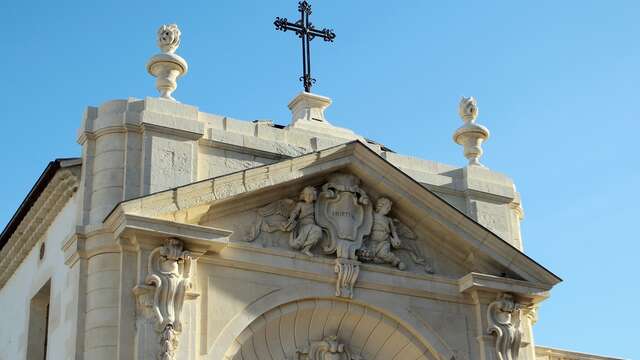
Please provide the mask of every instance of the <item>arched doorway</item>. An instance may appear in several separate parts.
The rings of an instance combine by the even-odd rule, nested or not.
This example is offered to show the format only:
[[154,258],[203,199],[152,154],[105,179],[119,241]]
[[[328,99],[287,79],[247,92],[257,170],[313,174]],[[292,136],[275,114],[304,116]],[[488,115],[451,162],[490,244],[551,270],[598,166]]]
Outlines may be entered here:
[[257,317],[237,337],[225,354],[225,360],[321,360],[327,359],[346,360],[394,360],[436,359],[425,345],[420,341],[399,322],[368,306],[338,299],[306,299],[287,303],[276,307]]

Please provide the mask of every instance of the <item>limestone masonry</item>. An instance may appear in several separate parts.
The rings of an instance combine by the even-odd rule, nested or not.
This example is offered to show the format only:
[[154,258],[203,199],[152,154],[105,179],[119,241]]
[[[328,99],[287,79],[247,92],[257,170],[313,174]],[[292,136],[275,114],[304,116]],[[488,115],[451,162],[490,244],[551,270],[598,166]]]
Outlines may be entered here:
[[148,72],[155,77],[159,98],[114,100],[86,109],[77,139],[83,151],[79,159],[59,159],[52,162],[0,237],[0,307],[5,317],[0,325],[0,359],[65,359],[150,359],[369,360],[464,359],[501,360],[612,359],[603,357],[535,346],[533,327],[537,309],[560,279],[525,254],[520,229],[523,213],[520,197],[511,179],[480,164],[483,144],[490,132],[476,121],[478,110],[476,99],[462,98],[459,113],[464,123],[453,135],[470,164],[462,168],[401,155],[350,130],[333,126],[324,114],[332,99],[303,91],[289,102],[292,118],[286,127],[263,121],[246,121],[199,111],[197,107],[177,102],[173,97],[180,77],[187,73],[187,62],[177,54],[181,34],[176,24],[162,26],[157,33],[160,52],[147,63]]

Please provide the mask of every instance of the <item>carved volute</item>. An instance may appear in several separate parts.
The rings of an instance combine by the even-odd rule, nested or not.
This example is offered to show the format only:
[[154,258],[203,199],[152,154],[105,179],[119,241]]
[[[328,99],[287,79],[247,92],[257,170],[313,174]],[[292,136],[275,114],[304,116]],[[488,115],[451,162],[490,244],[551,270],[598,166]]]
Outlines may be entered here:
[[182,330],[182,323],[181,318],[183,306],[187,291],[191,288],[191,269],[194,259],[191,253],[183,248],[183,243],[180,239],[168,238],[163,245],[151,251],[148,262],[148,273],[145,279],[145,285],[137,286],[133,291],[138,297],[140,315],[151,319],[155,331],[158,335],[160,348],[156,357],[160,360],[175,360],[175,355],[178,345],[178,337]]
[[496,358],[499,360],[517,360],[521,344],[522,332],[520,324],[521,312],[522,306],[517,302],[511,294],[505,293],[498,296],[498,299],[489,305],[487,311],[487,317],[489,324],[488,333],[495,336],[495,346]]

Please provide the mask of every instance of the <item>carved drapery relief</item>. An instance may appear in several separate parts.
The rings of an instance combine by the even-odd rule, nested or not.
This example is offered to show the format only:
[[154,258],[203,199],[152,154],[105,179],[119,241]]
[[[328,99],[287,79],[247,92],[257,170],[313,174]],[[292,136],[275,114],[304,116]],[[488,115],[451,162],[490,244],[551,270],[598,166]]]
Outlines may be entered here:
[[289,246],[294,249],[298,250],[309,256],[313,256],[310,250],[322,238],[322,229],[317,225],[315,217],[315,208],[314,204],[317,198],[317,193],[314,187],[307,187],[300,193],[300,200],[291,211],[287,221],[283,226],[283,231],[290,232]]
[[506,293],[500,295],[498,299],[489,305],[487,311],[487,317],[489,325],[488,333],[495,336],[495,344],[496,358],[499,360],[517,360],[520,348],[522,335],[520,324],[521,310],[522,308],[520,304],[516,302],[512,295]]
[[344,344],[338,341],[337,336],[330,336],[325,338],[321,341],[311,342],[307,348],[297,350],[294,359],[297,360],[364,360],[364,358],[358,355],[352,353],[350,349]]
[[360,262],[387,264],[404,271],[408,266],[398,254],[402,252],[406,253],[405,259],[422,268],[428,273],[433,273],[433,268],[418,246],[416,234],[407,226],[398,220],[388,216],[392,208],[393,202],[385,197],[378,198],[373,209],[373,203],[360,184],[360,180],[354,174],[336,173],[330,176],[319,192],[313,187],[308,186],[301,191],[298,202],[288,199],[279,200],[257,210],[257,221],[245,240],[252,242],[261,237],[263,246],[274,246],[272,237],[266,235],[270,233],[281,232],[289,233],[288,246],[309,256],[314,256],[313,252],[336,256],[335,271],[337,273],[336,296],[352,297],[354,285],[358,276]]
[[141,314],[151,319],[155,330],[159,337],[160,349],[157,356],[158,360],[174,360],[176,350],[178,346],[178,336],[182,330],[181,314],[187,290],[191,289],[191,269],[193,257],[189,251],[184,250],[182,240],[170,238],[165,241],[163,246],[154,249],[149,256],[148,265],[148,274],[145,279],[145,285],[136,287],[133,292],[138,296],[138,309]]

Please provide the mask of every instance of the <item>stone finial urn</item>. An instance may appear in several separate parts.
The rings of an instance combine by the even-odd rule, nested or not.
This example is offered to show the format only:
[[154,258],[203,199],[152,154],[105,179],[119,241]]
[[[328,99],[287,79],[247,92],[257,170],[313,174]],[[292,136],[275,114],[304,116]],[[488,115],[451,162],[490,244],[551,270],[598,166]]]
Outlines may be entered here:
[[180,40],[181,32],[176,24],[168,24],[160,27],[157,33],[157,44],[161,51],[161,53],[154,55],[147,64],[147,69],[150,74],[157,78],[156,82],[156,86],[161,98],[173,101],[177,101],[171,95],[177,87],[177,79],[187,73],[188,69],[188,64],[184,59],[175,53],[180,44]]
[[469,160],[468,165],[473,166],[484,166],[479,162],[479,158],[483,155],[482,143],[488,139],[490,135],[489,130],[485,127],[475,122],[478,112],[477,101],[472,97],[462,97],[459,106],[459,114],[464,123],[461,127],[457,129],[453,135],[453,140],[458,144],[463,146],[464,152],[464,156]]

